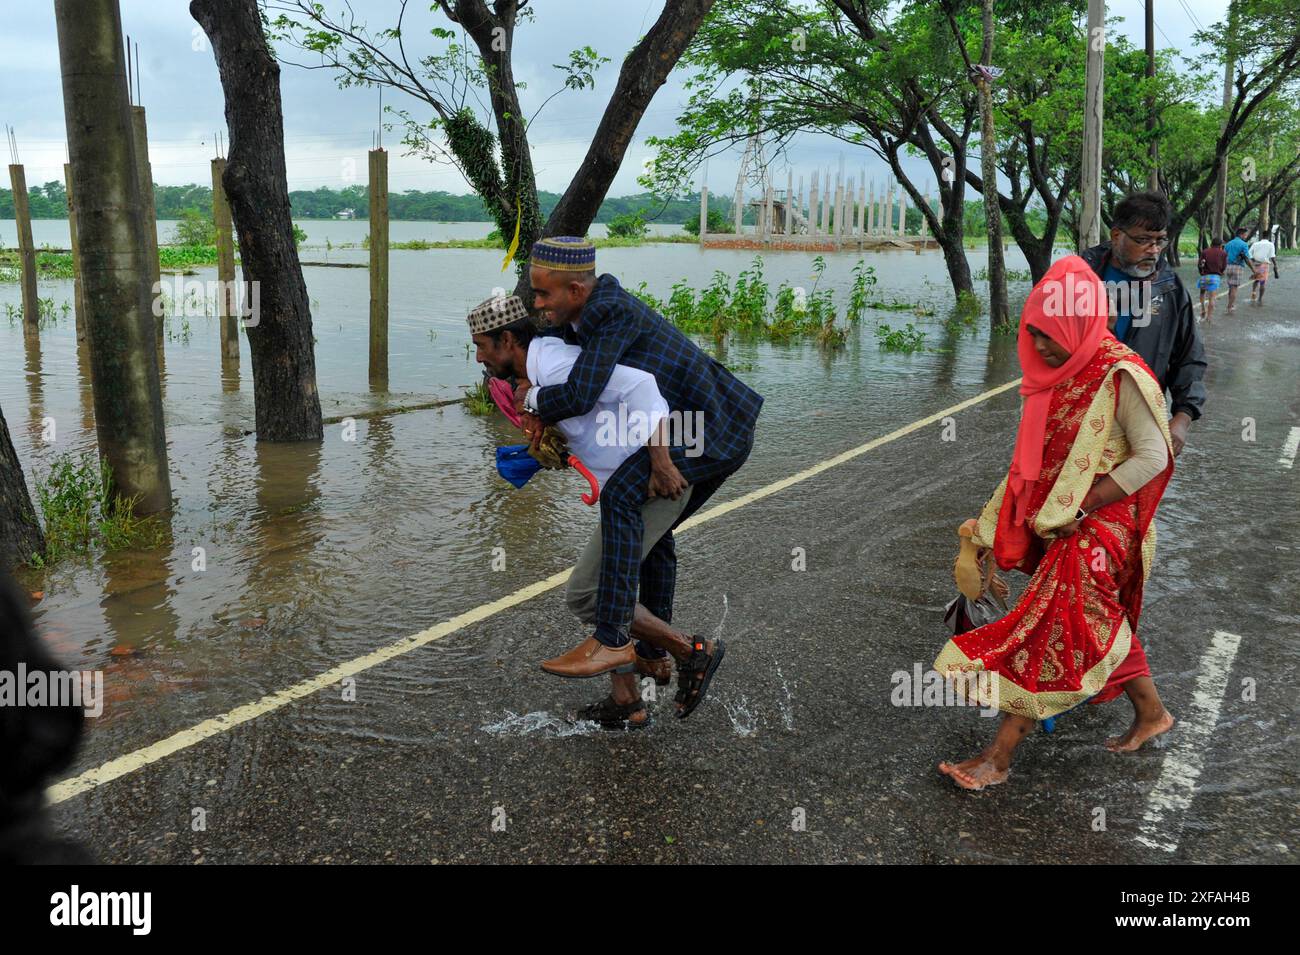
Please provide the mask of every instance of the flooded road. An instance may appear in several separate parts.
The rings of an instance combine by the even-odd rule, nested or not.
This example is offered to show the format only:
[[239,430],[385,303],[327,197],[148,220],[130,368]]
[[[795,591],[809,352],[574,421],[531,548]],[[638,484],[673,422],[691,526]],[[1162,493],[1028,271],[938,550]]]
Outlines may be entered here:
[[[942,641],[941,609],[951,595],[952,527],[976,510],[1003,473],[1014,430],[1016,395],[1003,391],[956,413],[958,441],[941,443],[934,423],[682,534],[678,621],[700,632],[723,632],[732,646],[708,705],[681,725],[659,703],[657,726],[638,737],[575,731],[562,717],[598,690],[544,676],[536,664],[579,637],[555,588],[356,674],[354,702],[330,685],[57,806],[56,819],[107,861],[444,860],[774,861],[993,859],[1028,861],[1285,861],[1297,833],[1293,686],[1297,616],[1283,580],[1298,573],[1294,471],[1276,463],[1288,429],[1300,423],[1300,318],[1291,275],[1270,287],[1270,307],[1218,316],[1210,331],[1210,401],[1161,510],[1161,553],[1148,591],[1143,638],[1170,709],[1181,718],[1193,708],[1199,660],[1219,629],[1242,636],[1216,734],[1191,809],[1144,823],[1167,754],[1155,749],[1124,761],[1101,750],[1101,738],[1128,722],[1125,704],[1089,709],[1025,748],[1011,786],[972,798],[941,784],[932,764],[981,746],[990,724],[972,712],[893,709],[889,673],[930,662]],[[569,568],[597,520],[568,474],[544,473],[517,492],[494,474],[491,449],[514,438],[500,417],[476,418],[457,406],[357,421],[353,442],[334,424],[321,445],[259,446],[245,432],[254,418],[246,344],[239,379],[221,379],[215,320],[196,318],[167,345],[165,399],[175,507],[169,547],[56,567],[36,611],[42,632],[68,666],[103,669],[109,698],[104,717],[93,721],[72,776],[543,580]],[[733,344],[722,357],[767,398],[752,460],[715,499],[723,504],[1016,378],[1012,343],[943,327],[948,288],[938,253],[861,255],[880,275],[877,296],[934,303],[934,318],[879,313],[891,325],[917,321],[933,350],[906,356],[880,352],[868,320],[832,358],[810,345]],[[366,383],[364,270],[308,268],[324,414],[332,416],[456,396],[479,375],[465,348],[464,312],[502,282],[498,252],[393,252],[391,392],[373,394]],[[37,349],[0,321],[0,399],[29,477],[63,452],[93,448],[93,423],[70,318],[43,332]],[[703,287],[719,269],[734,276],[753,256],[681,245],[600,250],[598,267],[664,297],[679,278]],[[812,257],[788,253],[764,258],[768,281],[810,286]],[[842,306],[858,254],[838,254],[824,276]],[[1144,825],[1176,848],[1155,850],[1138,841]],[[41,295],[71,299],[67,283],[42,283]],[[1258,680],[1257,701],[1240,702],[1242,678]],[[208,810],[208,831],[191,831],[192,808]],[[1256,419],[1258,442],[1242,442],[1242,418]],[[47,417],[59,426],[53,445],[39,440]],[[511,820],[504,833],[490,829],[497,806]],[[807,831],[790,829],[793,809],[806,810]],[[807,553],[807,571],[791,570],[792,549]],[[1092,829],[1096,808],[1107,809],[1107,829]],[[505,548],[505,571],[493,571],[494,548]],[[18,291],[0,284],[0,307]]]

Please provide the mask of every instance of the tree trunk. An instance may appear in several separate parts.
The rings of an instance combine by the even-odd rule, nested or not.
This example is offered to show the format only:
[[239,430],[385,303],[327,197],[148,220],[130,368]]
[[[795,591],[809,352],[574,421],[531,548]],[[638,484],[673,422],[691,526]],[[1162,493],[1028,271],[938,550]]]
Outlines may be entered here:
[[231,207],[239,245],[246,288],[244,313],[253,369],[256,426],[258,441],[321,440],[323,433],[315,370],[312,325],[309,303],[293,233],[285,165],[279,67],[263,33],[257,0],[192,0],[189,10],[211,41],[223,88],[230,141],[227,165],[222,181]]
[[591,224],[620,166],[644,111],[694,37],[715,0],[669,0],[657,22],[624,61],[618,81],[591,144],[577,173],[552,212],[543,231],[543,236],[566,234],[583,235]]
[[[983,181],[993,187],[985,189],[983,196],[987,221],[990,325],[994,329],[1009,324],[1009,310],[1004,259],[1000,209],[998,202],[996,148],[992,101],[991,82],[987,76],[981,75],[978,81],[981,121],[981,160]],[[994,33],[993,0],[983,0],[983,44],[981,65],[991,65]]]
[[1165,258],[1170,266],[1176,268],[1182,264],[1179,251],[1179,239],[1188,220],[1185,216],[1181,218],[1175,213],[1169,224],[1168,234],[1170,242],[1165,252]]
[[1060,213],[1053,217],[1049,215],[1049,220],[1041,238],[1034,235],[1025,218],[1022,210],[1018,209],[1006,215],[1013,239],[1025,256],[1030,268],[1031,280],[1035,285],[1045,275],[1051,263],[1051,255],[1058,226]]
[[44,553],[45,539],[30,498],[22,469],[17,457],[2,411],[0,411],[0,570],[6,570],[27,562],[34,555]]
[[[585,235],[596,215],[621,164],[645,110],[698,31],[715,0],[668,0],[662,13],[651,29],[625,59],[618,80],[594,137],[581,165],[542,229],[539,237],[559,235]],[[531,303],[531,291],[526,273],[521,276],[517,293]]]
[[55,8],[67,135],[75,190],[75,211],[90,351],[98,451],[110,469],[113,493],[135,500],[137,514],[154,514],[171,509],[171,495],[158,364],[158,342],[134,142],[126,80],[120,15],[117,0],[57,0]]

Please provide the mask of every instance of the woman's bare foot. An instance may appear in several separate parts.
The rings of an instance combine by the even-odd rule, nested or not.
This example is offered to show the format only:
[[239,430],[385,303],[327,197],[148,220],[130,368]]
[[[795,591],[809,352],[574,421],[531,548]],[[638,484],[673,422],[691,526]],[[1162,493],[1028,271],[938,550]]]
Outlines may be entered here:
[[1105,744],[1107,749],[1115,753],[1136,751],[1148,740],[1169,731],[1176,721],[1167,710],[1162,710],[1160,715],[1154,719],[1146,720],[1136,717],[1132,726],[1123,736],[1109,738]]
[[1009,775],[1009,759],[1000,768],[994,757],[981,755],[956,764],[941,762],[938,766],[940,772],[951,777],[958,787],[968,790],[977,791],[989,786],[1005,782]]

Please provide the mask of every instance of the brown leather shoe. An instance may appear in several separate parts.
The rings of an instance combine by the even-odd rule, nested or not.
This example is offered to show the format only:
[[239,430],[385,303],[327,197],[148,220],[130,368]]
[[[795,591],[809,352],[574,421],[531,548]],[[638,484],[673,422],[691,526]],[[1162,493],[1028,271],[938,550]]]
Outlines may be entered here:
[[674,660],[671,654],[656,658],[646,658],[636,655],[636,673],[641,676],[653,677],[657,686],[663,687],[669,685],[674,671]]
[[636,662],[634,644],[630,641],[618,648],[609,648],[593,637],[589,637],[577,647],[560,656],[541,662],[542,669],[551,674],[568,678],[584,678],[597,676],[619,668],[626,668],[626,672],[632,672]]

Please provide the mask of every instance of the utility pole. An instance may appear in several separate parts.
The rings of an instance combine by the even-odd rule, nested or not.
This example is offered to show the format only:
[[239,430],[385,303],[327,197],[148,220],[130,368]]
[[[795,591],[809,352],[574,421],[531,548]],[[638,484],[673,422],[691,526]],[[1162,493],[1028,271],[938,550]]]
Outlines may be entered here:
[[[981,124],[981,173],[984,185],[983,193],[987,226],[990,322],[993,329],[1009,323],[1009,313],[1000,212],[998,200],[996,149],[990,70],[979,70],[976,79],[980,100]],[[986,68],[991,66],[994,35],[993,0],[983,0],[983,42],[980,65]]]
[[[1222,99],[1223,117],[1221,132],[1226,129],[1229,111],[1233,100],[1234,51],[1233,42],[1236,24],[1236,5],[1230,0],[1228,14],[1228,28],[1224,35],[1225,53],[1225,68]],[[1224,238],[1225,229],[1227,173],[1228,174],[1226,155],[1219,168],[1214,195],[1211,228],[1211,240],[1215,237]]]
[[1102,98],[1105,39],[1105,0],[1088,0],[1086,86],[1081,185],[1082,201],[1080,224],[1080,249],[1085,249],[1099,243],[1101,234],[1100,185],[1101,173],[1103,108]]
[[1146,98],[1148,132],[1150,139],[1149,149],[1150,165],[1148,189],[1154,191],[1160,191],[1159,160],[1159,151],[1156,130],[1157,125],[1154,88],[1155,68],[1154,17],[1154,0],[1145,0],[1145,28],[1146,74],[1148,82],[1148,90]]

